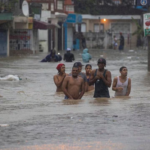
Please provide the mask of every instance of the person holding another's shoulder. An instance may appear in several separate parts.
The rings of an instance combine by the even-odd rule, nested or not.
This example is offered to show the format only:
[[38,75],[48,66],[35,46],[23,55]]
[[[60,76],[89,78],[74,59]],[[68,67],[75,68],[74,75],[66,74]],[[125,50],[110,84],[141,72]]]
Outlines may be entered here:
[[57,65],[56,69],[58,70],[58,74],[54,76],[53,80],[54,78],[54,82],[56,86],[57,87],[56,92],[63,92],[62,89],[62,84],[64,80],[64,78],[65,78],[67,74],[65,72],[65,65],[60,63],[60,64]]
[[127,73],[128,73],[127,67],[124,66],[120,68],[120,76],[118,76],[114,78],[113,83],[112,90],[115,91],[115,96],[129,96],[131,91],[131,79],[127,77]]

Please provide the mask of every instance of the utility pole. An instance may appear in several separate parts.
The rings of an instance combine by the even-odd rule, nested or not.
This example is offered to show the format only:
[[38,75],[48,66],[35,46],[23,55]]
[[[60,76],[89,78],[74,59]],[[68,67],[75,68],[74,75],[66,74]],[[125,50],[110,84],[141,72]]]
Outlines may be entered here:
[[148,44],[148,72],[150,72],[150,36],[147,36]]

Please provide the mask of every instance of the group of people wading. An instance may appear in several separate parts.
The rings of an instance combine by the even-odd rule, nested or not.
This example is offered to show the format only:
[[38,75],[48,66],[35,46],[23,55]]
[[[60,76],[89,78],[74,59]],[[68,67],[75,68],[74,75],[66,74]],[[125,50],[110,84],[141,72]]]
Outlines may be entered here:
[[[92,68],[91,64],[87,64],[85,67],[85,73],[81,72],[83,66],[81,62],[75,62],[72,68],[72,70],[70,74],[66,74],[65,71],[65,64],[59,63],[56,69],[58,70],[58,74],[54,76],[54,82],[57,88],[56,92],[63,92],[65,95],[65,99],[81,99],[85,92],[88,92],[94,90],[94,98],[110,98],[109,90],[107,89],[111,87],[112,80],[111,77],[111,72],[105,69],[106,65],[106,60],[103,58],[99,58],[97,62],[98,68],[99,69],[92,70]],[[112,88],[113,91],[115,91],[115,96],[129,96],[131,89],[131,79],[127,77],[127,71],[128,73],[127,67],[124,66],[120,68],[120,76],[114,78]]]

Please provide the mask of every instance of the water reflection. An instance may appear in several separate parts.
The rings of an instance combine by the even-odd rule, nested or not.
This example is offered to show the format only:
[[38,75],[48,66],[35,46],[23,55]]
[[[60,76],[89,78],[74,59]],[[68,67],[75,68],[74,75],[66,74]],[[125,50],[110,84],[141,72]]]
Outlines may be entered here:
[[79,99],[80,100],[73,100],[69,99],[71,100],[67,99],[69,100],[63,100],[63,104],[66,105],[75,105],[80,103],[84,101]]
[[106,105],[110,104],[110,101],[109,100],[111,99],[107,98],[97,98],[89,102],[97,105]]

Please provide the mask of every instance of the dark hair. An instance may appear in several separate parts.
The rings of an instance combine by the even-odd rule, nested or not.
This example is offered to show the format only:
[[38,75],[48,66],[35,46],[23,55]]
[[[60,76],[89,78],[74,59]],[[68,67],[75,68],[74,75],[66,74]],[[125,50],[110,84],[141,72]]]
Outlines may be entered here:
[[90,66],[92,70],[92,65],[91,64],[87,64],[85,67],[85,69],[89,66]]
[[124,68],[128,68],[124,66],[123,65],[120,69],[120,73]]
[[74,67],[75,68],[80,69],[76,66],[73,66],[72,69],[72,71]]

